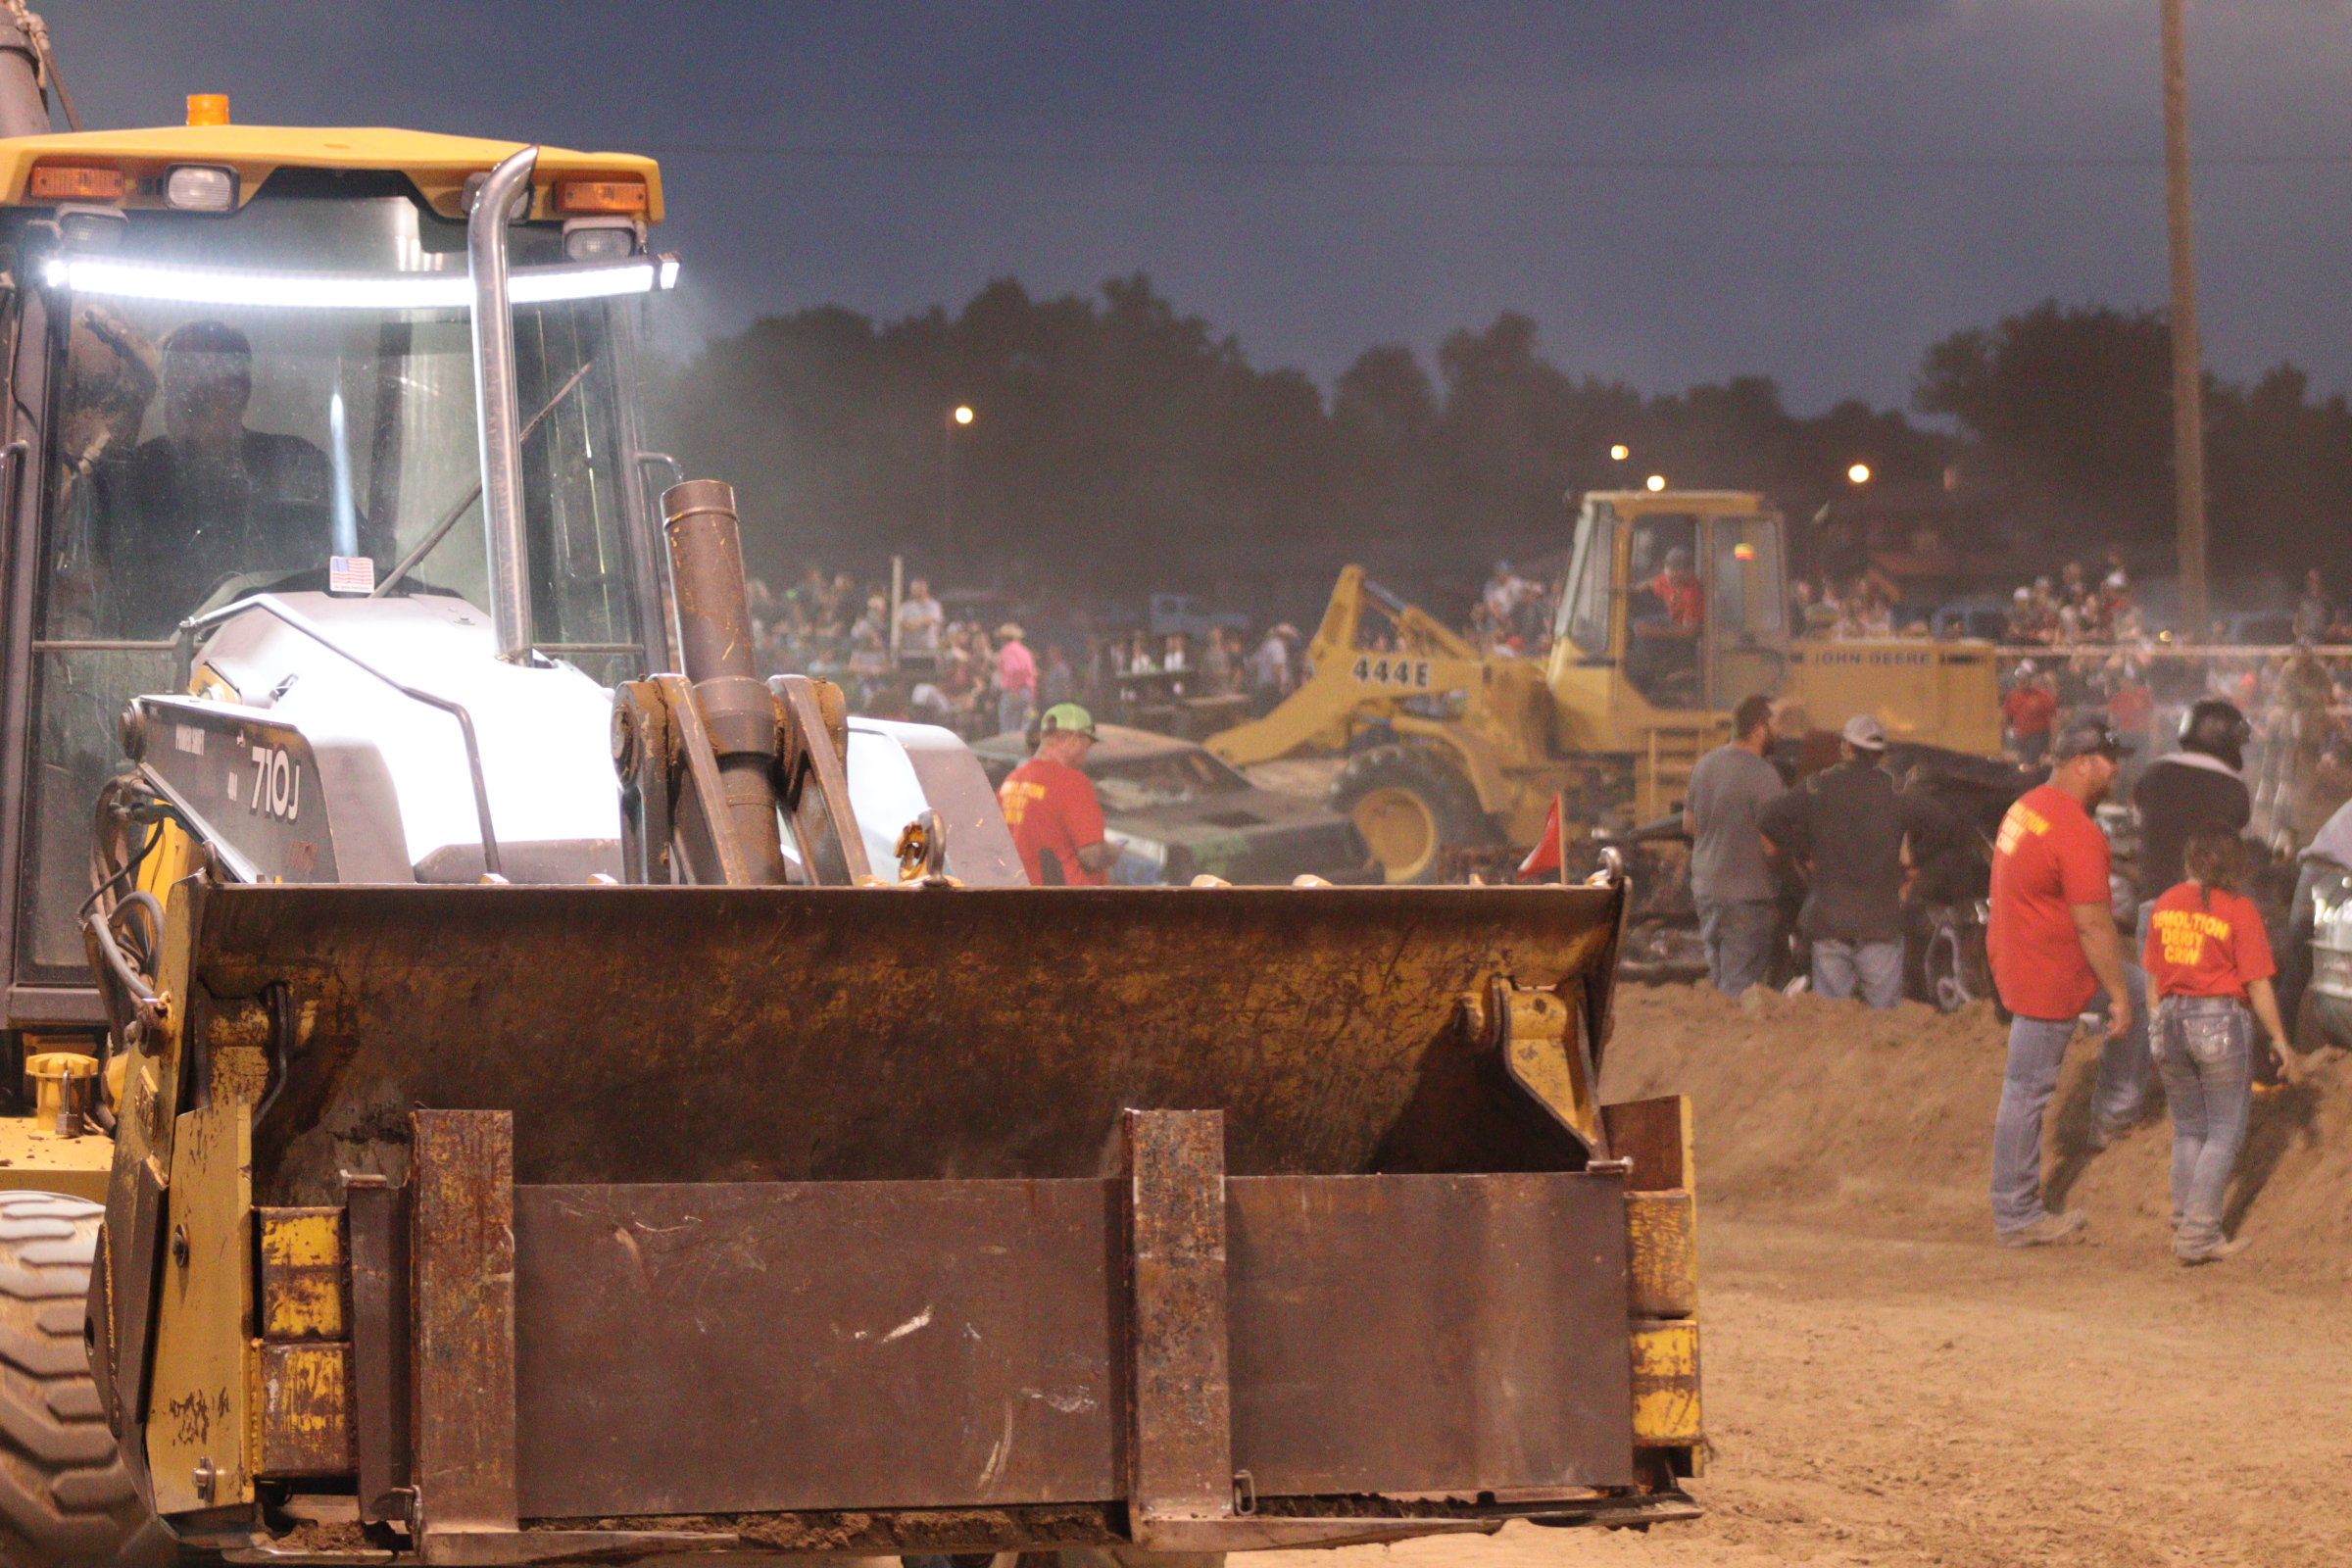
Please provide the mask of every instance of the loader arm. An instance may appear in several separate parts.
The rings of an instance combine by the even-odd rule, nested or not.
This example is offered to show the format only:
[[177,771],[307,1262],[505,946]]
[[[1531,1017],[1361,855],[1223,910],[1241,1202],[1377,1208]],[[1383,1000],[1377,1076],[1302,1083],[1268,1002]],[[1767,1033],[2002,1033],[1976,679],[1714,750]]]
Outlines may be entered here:
[[[1371,582],[1361,566],[1343,567],[1307,655],[1313,672],[1269,713],[1212,736],[1203,744],[1230,764],[1244,766],[1300,753],[1345,751],[1353,733],[1365,724],[1398,715],[1409,699],[1483,692],[1492,679],[1490,664],[1467,641],[1416,607],[1407,604]],[[1368,608],[1390,623],[1396,651],[1376,653],[1361,647]]]

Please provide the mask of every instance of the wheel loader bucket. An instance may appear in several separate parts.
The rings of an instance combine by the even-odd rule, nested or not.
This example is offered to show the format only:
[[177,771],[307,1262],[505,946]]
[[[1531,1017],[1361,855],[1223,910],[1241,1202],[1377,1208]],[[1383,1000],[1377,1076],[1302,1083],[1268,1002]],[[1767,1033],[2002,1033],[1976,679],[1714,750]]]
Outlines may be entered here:
[[[168,1059],[129,1079],[107,1265],[92,1288],[93,1357],[112,1418],[140,1425],[156,1507],[196,1543],[237,1545],[265,1486],[327,1492],[450,1567],[701,1553],[1023,1551],[1080,1545],[1216,1552],[1494,1529],[1509,1515],[1639,1524],[1691,1513],[1676,1483],[1699,1454],[1686,1113],[1672,1102],[1599,1111],[1592,1094],[1624,897],[1619,887],[1058,890],[216,885],[194,878],[173,889],[166,942]],[[340,1548],[297,1532],[270,1545],[286,1561]]]
[[1579,1020],[1555,1054],[1598,1038],[1621,897],[1607,887],[1079,890],[225,886],[195,890],[194,977],[226,1019],[248,1015],[281,982],[304,1019],[275,1102],[254,1130],[257,1185],[287,1202],[329,1201],[333,1180],[390,1114],[417,1107],[514,1111],[517,1181],[611,1183],[1082,1176],[1103,1172],[1122,1109],[1224,1109],[1229,1171],[1250,1175],[1577,1168],[1592,1141],[1591,1115],[1547,1109],[1501,1061],[1489,1016],[1494,987],[1554,994]]

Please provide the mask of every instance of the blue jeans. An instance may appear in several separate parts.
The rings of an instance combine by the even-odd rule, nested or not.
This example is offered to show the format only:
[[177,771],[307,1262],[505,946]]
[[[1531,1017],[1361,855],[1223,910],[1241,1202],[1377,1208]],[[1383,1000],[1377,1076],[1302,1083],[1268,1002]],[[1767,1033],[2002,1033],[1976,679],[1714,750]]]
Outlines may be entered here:
[[[2045,1216],[2041,1196],[2041,1148],[2044,1114],[2056,1086],[2066,1051],[2080,1024],[2077,1018],[2041,1019],[2015,1015],[2009,1031],[2007,1067],[1993,1137],[1991,1200],[1996,1231],[2009,1232],[2031,1226]],[[2104,1041],[2092,1106],[2094,1125],[2111,1135],[2137,1122],[2152,1087],[2145,972],[2134,964],[2124,965],[2133,1022],[2122,1038]],[[2091,1004],[2103,1016],[2107,1001],[2102,993]]]
[[1700,899],[1696,901],[1711,985],[1726,996],[1736,997],[1767,979],[1777,928],[1777,906],[1769,901]]
[[1816,938],[1812,945],[1811,985],[1816,995],[1832,1000],[1853,999],[1858,988],[1865,1004],[1876,1009],[1891,1009],[1901,1001],[1903,947],[1902,941],[1860,943]]
[[2226,1191],[2246,1132],[2251,1096],[2252,1016],[2235,999],[2177,997],[2159,1004],[2153,1050],[2174,1123],[2171,1185],[2176,1251],[2182,1256],[2198,1256],[2223,1242],[2222,1221]]

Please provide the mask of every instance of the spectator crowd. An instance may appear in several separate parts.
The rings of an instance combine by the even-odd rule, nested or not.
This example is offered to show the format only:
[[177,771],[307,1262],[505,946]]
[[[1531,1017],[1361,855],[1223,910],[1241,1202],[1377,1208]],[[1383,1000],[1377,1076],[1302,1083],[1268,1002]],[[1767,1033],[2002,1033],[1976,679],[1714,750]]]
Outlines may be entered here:
[[[839,681],[858,712],[943,724],[971,740],[1022,727],[1056,703],[1078,702],[1110,719],[1197,734],[1270,710],[1309,675],[1303,636],[1287,622],[1249,636],[1226,625],[1170,634],[1065,618],[1041,637],[988,596],[962,594],[952,611],[921,578],[910,579],[894,607],[888,588],[812,564],[781,594],[755,578],[749,588],[763,667]],[[2308,836],[2352,787],[2351,668],[2313,648],[2352,640],[2320,571],[2309,572],[2292,610],[2254,624],[2215,623],[2206,646],[2227,645],[2233,630],[2275,645],[2288,629],[2303,649],[2187,656],[2176,634],[2154,630],[2119,547],[2094,570],[2077,560],[2014,589],[1993,632],[2004,645],[2001,709],[2004,744],[2021,762],[2043,763],[2053,737],[2074,717],[2095,714],[2139,745],[2143,759],[2167,748],[2166,728],[2200,697],[2227,698],[2255,720],[2257,764],[2251,774],[2264,821]],[[1797,579],[1790,589],[1791,627],[1801,635],[1838,640],[1929,635],[1931,622],[1902,609],[1900,585],[1875,565],[1850,578]],[[1523,573],[1498,561],[1471,606],[1462,634],[1481,657],[1542,660],[1549,655],[1560,605],[1553,572]],[[1369,652],[1395,652],[1396,633],[1367,620],[1360,639]],[[1213,719],[1189,730],[1180,710],[1219,705]]]
[[1540,659],[1549,654],[1558,604],[1557,588],[1548,579],[1535,580],[1520,576],[1508,561],[1497,563],[1472,610],[1464,633],[1482,657],[1517,657]]
[[2205,698],[2226,700],[2254,721],[2249,778],[2264,824],[2305,843],[2335,805],[2352,792],[2352,735],[2345,723],[2352,668],[2322,650],[2348,637],[2320,570],[2308,571],[2291,614],[2215,621],[2201,646],[2146,625],[2119,552],[2111,552],[2109,571],[2094,584],[2077,564],[2015,590],[2004,639],[2014,649],[2029,650],[2003,672],[2004,738],[2011,754],[2030,765],[2045,760],[2052,736],[2078,715],[2102,717],[2149,757],[2167,750],[2180,714]]
[[1028,727],[1035,715],[1067,702],[1120,716],[1154,701],[1228,697],[1263,713],[1293,690],[1305,672],[1304,644],[1295,626],[1279,623],[1253,640],[1222,625],[1200,634],[1089,629],[1082,624],[1040,638],[1010,615],[950,610],[923,577],[908,578],[894,610],[889,589],[811,564],[794,585],[779,593],[758,577],[747,584],[759,658],[764,671],[824,677],[842,685],[856,713],[940,724],[970,740]]

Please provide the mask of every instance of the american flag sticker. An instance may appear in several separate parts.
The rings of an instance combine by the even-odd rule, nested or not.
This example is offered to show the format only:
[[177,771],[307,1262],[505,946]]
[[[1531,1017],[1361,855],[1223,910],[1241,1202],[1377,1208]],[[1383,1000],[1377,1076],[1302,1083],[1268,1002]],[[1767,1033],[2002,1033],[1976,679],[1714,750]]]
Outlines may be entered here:
[[330,557],[328,590],[331,594],[364,595],[371,593],[375,585],[374,564],[372,558]]

